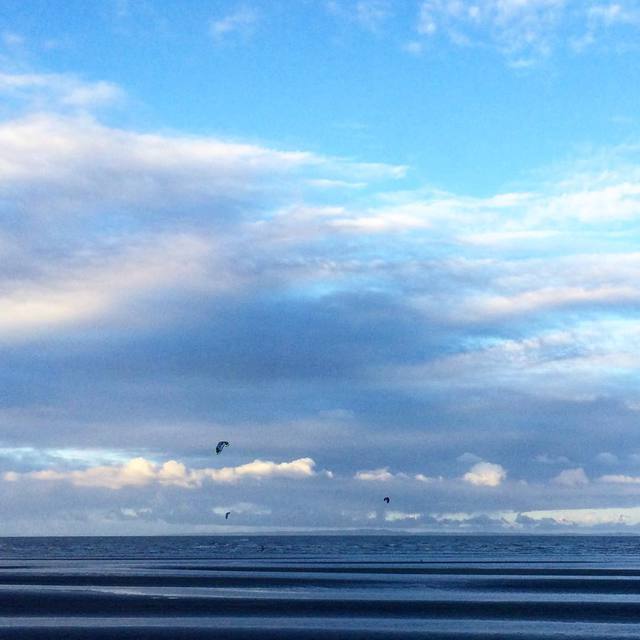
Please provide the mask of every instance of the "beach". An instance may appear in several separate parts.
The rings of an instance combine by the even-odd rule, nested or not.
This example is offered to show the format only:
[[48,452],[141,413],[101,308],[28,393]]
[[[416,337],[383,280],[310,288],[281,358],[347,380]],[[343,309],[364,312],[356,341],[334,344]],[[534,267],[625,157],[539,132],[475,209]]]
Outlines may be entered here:
[[334,639],[395,638],[467,639],[494,638],[631,638],[640,635],[640,539],[631,537],[559,536],[383,536],[276,536],[72,538],[4,538],[0,547],[0,638],[266,638]]

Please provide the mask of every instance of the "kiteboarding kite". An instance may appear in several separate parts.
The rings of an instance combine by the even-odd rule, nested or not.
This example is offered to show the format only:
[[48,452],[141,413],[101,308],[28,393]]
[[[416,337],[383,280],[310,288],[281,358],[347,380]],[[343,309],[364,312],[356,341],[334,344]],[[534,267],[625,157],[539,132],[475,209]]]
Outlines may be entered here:
[[232,512],[226,512],[225,515],[225,520],[228,520],[228,518],[231,513]]
[[390,502],[390,498],[388,496],[383,498],[384,502],[388,504]]
[[224,448],[230,446],[228,441],[219,441],[216,447],[216,453],[217,455],[221,453]]

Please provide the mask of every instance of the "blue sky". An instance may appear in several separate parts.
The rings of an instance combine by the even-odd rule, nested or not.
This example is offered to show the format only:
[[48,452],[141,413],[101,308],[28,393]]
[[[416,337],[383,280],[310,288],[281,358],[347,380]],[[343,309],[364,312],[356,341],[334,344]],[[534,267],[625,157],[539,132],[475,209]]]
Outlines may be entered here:
[[[640,464],[638,368],[640,361],[638,216],[640,212],[638,92],[640,2],[549,0],[313,0],[294,2],[4,2],[0,12],[0,490],[6,509],[0,534],[183,533],[385,529],[424,531],[636,531],[640,524]],[[232,442],[220,457],[212,453],[220,438]]]

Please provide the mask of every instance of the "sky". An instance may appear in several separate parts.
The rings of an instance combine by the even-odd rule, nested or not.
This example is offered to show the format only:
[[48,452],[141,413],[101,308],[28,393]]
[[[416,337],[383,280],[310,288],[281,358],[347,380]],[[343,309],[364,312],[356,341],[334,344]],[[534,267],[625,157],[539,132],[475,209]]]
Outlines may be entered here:
[[[0,535],[121,535],[393,531],[448,533],[640,533],[640,118],[640,0],[190,0],[3,0],[0,11]],[[231,442],[219,456],[214,451],[219,439]]]

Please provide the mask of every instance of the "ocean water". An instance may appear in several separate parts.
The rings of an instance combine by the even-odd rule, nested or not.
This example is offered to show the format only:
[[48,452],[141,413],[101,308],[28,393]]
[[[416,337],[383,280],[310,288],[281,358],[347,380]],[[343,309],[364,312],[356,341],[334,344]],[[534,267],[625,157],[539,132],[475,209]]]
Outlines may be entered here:
[[326,639],[414,638],[447,639],[595,639],[640,638],[640,537],[549,536],[299,536],[0,538],[0,638],[96,638],[132,638]]

